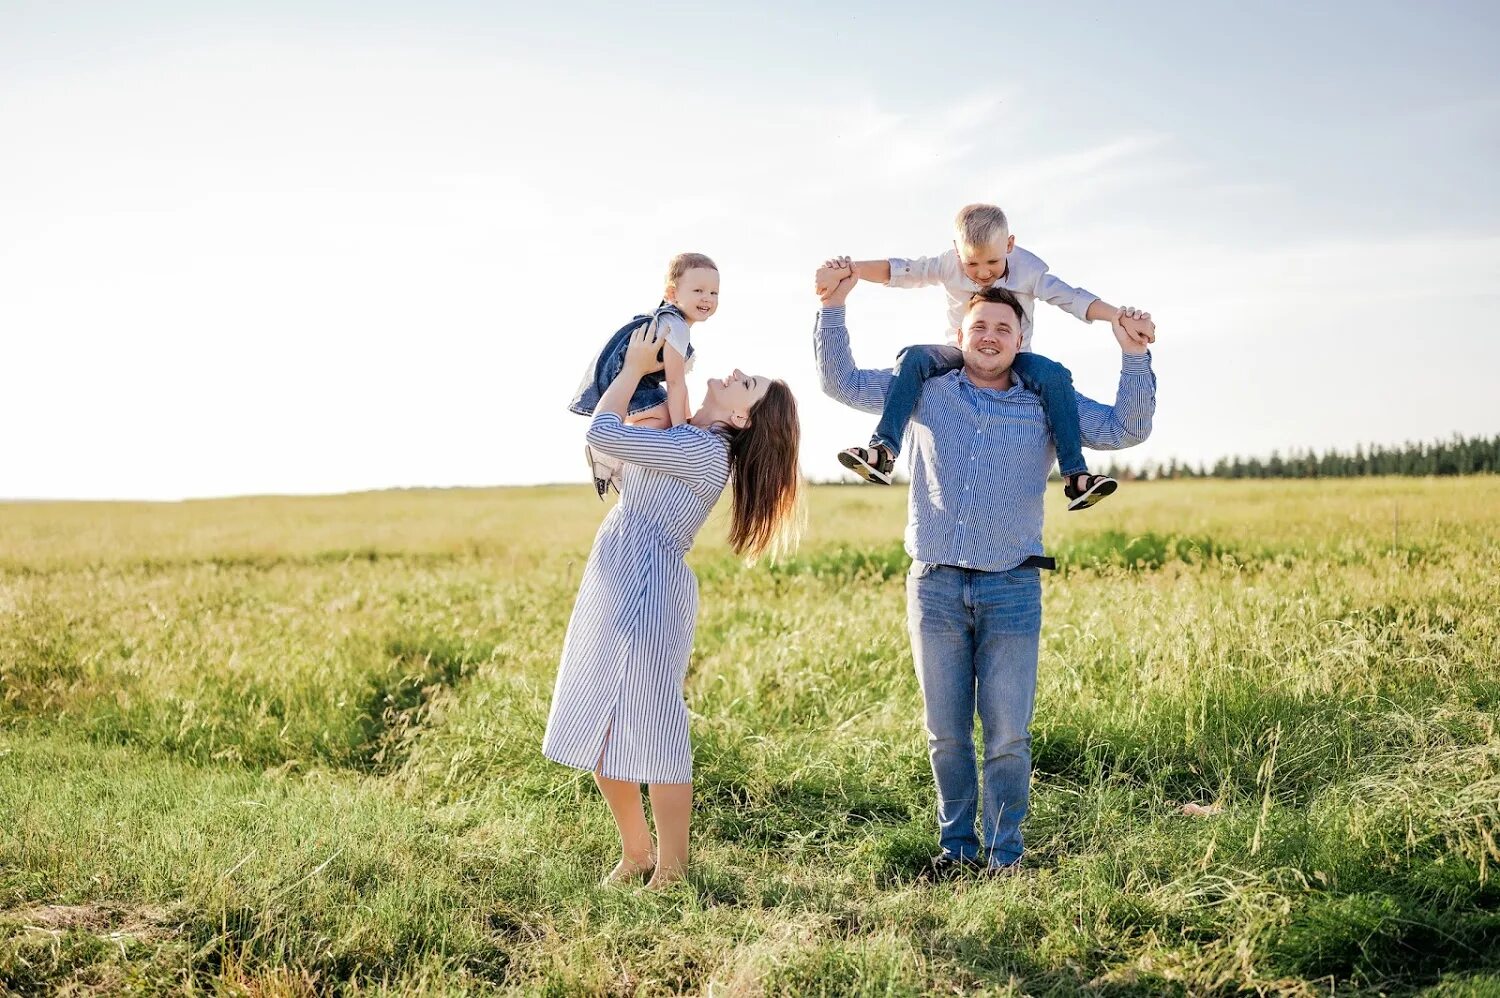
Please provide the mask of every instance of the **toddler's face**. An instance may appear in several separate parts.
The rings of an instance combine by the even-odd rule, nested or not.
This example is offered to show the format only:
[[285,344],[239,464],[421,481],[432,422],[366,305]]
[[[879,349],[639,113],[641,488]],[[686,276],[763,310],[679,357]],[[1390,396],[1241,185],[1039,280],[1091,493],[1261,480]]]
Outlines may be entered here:
[[1005,259],[1014,243],[1013,236],[1002,242],[978,246],[961,243],[956,243],[961,265],[967,277],[982,287],[987,287],[1005,273]]
[[690,322],[704,321],[715,313],[718,305],[719,295],[719,271],[707,268],[692,268],[685,272],[675,286],[666,289],[666,299],[677,305]]

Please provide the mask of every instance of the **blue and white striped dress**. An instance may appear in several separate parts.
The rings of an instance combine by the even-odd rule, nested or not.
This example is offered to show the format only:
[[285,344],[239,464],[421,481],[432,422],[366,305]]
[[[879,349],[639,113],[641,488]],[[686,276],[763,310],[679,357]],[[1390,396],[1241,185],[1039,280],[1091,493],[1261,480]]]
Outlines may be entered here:
[[625,461],[620,500],[603,520],[586,566],[567,632],[542,749],[550,760],[624,781],[667,784],[691,782],[692,764],[688,714],[683,695],[697,612],[697,580],[683,558],[729,480],[728,443],[718,434],[687,424],[664,430],[626,426],[613,412],[594,415],[586,437],[592,449]]

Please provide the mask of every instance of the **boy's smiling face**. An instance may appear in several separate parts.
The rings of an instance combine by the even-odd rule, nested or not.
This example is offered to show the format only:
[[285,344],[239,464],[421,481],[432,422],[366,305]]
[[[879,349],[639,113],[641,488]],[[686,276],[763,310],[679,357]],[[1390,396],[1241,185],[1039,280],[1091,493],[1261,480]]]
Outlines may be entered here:
[[996,241],[983,245],[971,245],[956,241],[955,246],[958,253],[960,263],[966,276],[981,287],[987,287],[1004,275],[1006,268],[1005,260],[1014,245],[1014,236],[1008,236],[1002,241]]
[[688,270],[680,277],[675,286],[666,288],[666,299],[676,305],[691,323],[708,319],[716,310],[718,305],[720,280],[718,271],[710,268],[696,267]]

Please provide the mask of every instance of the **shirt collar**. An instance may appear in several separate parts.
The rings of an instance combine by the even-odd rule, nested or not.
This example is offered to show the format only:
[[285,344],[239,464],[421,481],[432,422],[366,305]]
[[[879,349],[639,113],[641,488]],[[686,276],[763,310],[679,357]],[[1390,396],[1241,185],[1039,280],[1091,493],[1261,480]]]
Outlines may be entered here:
[[989,393],[997,397],[1008,398],[1022,394],[1031,395],[1030,390],[1025,387],[1019,378],[1012,372],[1012,384],[1008,389],[988,388],[983,388],[977,385],[968,377],[965,369],[959,368],[955,372],[960,383],[972,391]]

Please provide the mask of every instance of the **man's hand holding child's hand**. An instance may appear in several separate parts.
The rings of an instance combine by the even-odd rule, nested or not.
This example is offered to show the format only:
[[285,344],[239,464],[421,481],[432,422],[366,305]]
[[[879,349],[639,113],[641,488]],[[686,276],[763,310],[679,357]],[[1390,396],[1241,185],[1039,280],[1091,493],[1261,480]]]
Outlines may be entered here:
[[1145,347],[1155,341],[1155,326],[1149,313],[1129,306],[1122,306],[1115,321],[1127,337],[1141,347]]
[[825,307],[843,305],[850,291],[859,279],[854,270],[851,258],[845,257],[837,257],[829,260],[818,270],[815,279],[816,288],[821,304]]
[[820,300],[826,303],[840,282],[852,274],[852,263],[849,257],[835,257],[828,260],[817,270],[815,278],[815,291]]

